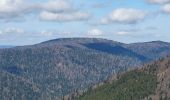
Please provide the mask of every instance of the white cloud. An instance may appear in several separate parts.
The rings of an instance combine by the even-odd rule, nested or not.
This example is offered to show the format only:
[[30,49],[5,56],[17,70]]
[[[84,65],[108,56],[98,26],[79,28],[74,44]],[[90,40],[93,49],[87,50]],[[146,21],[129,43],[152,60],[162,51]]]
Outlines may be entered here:
[[11,34],[20,34],[25,32],[23,29],[19,28],[11,27],[7,27],[9,28],[5,28],[5,29],[0,31],[1,36],[2,35],[9,34],[13,33]]
[[147,2],[155,4],[163,4],[170,3],[170,0],[146,0]]
[[68,1],[64,0],[50,0],[49,2],[41,4],[40,6],[42,6],[40,8],[50,12],[62,12],[69,11],[73,9]]
[[20,18],[26,17],[26,15],[31,14],[35,14],[36,16],[40,16],[41,20],[50,21],[62,22],[63,21],[79,21],[86,20],[90,17],[89,13],[83,12],[75,8],[73,4],[67,0],[51,0],[44,2],[35,2],[37,3],[30,2],[26,2],[26,0],[0,0],[0,20],[10,21],[15,19]]
[[128,24],[137,23],[139,21],[144,19],[146,15],[147,14],[143,11],[137,9],[125,8],[118,8],[120,9],[113,10],[109,15],[107,18],[103,18],[101,21],[102,24],[107,24],[116,22],[119,23],[124,23]]
[[0,34],[1,36],[2,32],[0,29]]
[[1,0],[0,3],[0,9],[1,7],[0,12],[4,12],[7,13],[8,12],[9,13],[13,12],[17,12],[21,10],[22,9],[18,9],[20,5],[21,6],[23,4],[23,0]]
[[30,5],[23,0],[0,0],[0,19],[13,19],[20,16],[24,15],[24,14],[29,12],[29,8],[28,5]]
[[11,27],[7,28],[2,32],[7,33],[24,33],[24,30],[19,28]]
[[89,31],[88,32],[88,36],[99,36],[103,35],[103,31],[102,31],[99,29],[93,29]]
[[120,35],[128,35],[132,33],[125,31],[124,31],[120,31],[115,34]]
[[75,21],[79,21],[88,20],[90,18],[90,14],[85,12],[82,12],[73,7],[73,5],[71,5],[71,3],[67,0],[68,1],[64,0],[52,0],[48,2],[41,5],[42,10],[41,11],[40,15],[39,16],[40,19],[44,21],[48,21],[63,22]]
[[88,13],[81,12],[77,12],[65,13],[56,13],[45,11],[40,14],[40,18],[41,20],[50,21],[64,22],[69,21],[77,21],[88,20],[90,16]]
[[164,5],[162,9],[164,11],[162,12],[169,13],[170,13],[170,4],[165,4],[167,5]]
[[42,31],[40,34],[43,36],[52,36],[53,34],[53,32],[51,31]]

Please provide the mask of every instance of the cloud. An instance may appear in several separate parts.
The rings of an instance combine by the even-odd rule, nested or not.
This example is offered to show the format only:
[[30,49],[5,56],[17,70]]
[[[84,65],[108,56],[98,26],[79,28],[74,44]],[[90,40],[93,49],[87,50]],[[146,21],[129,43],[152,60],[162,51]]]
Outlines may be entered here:
[[88,32],[88,36],[99,36],[103,35],[103,31],[102,31],[99,29],[93,29],[89,31]]
[[40,8],[47,11],[51,12],[56,13],[64,12],[73,10],[73,7],[71,6],[69,1],[63,0],[50,0],[50,1],[39,5]]
[[118,8],[120,9],[113,10],[107,17],[102,19],[101,22],[103,24],[108,24],[113,23],[117,22],[115,23],[120,23],[133,24],[138,22],[139,21],[144,19],[146,15],[147,14],[143,11],[137,9],[125,8]]
[[53,32],[51,31],[43,31],[39,33],[43,36],[53,36]]
[[11,27],[7,28],[6,28],[1,32],[5,34],[10,33],[24,33],[24,30],[20,28]]
[[0,34],[1,36],[2,32],[0,29]]
[[166,13],[170,13],[170,4],[166,4],[162,7],[162,11]]
[[10,27],[2,29],[0,31],[0,36],[13,36],[11,37],[19,36],[23,33],[25,33],[25,31],[23,29],[14,27]]
[[127,35],[132,34],[130,32],[126,31],[120,31],[115,34],[120,35]]
[[77,21],[81,21],[88,20],[90,18],[90,14],[86,12],[83,12],[73,7],[73,5],[71,5],[71,3],[67,0],[68,1],[64,0],[52,0],[48,2],[41,5],[41,9],[42,9],[40,14],[39,16],[40,20],[45,21],[63,22]]
[[68,0],[51,0],[44,2],[39,2],[35,3],[31,2],[26,2],[26,0],[0,0],[0,20],[11,21],[18,19],[16,18],[20,19],[25,17],[30,14],[35,14],[35,16],[39,16],[39,18],[43,21],[56,21],[54,22],[78,21],[87,20],[89,17],[90,19],[90,14],[85,12],[83,12],[75,8],[73,4]]
[[154,4],[160,4],[161,6],[161,11],[155,13],[158,14],[162,12],[165,13],[170,13],[170,0],[145,0],[148,2]]
[[90,6],[93,8],[105,8],[110,6],[112,4],[110,2],[106,3],[108,2],[104,3],[95,3]]
[[163,4],[170,3],[170,0],[145,0],[148,2],[154,4]]
[[56,13],[45,11],[40,14],[40,19],[44,21],[53,21],[62,22],[75,21],[79,21],[88,20],[90,18],[90,14],[83,12],[78,12],[64,13]]
[[23,16],[25,14],[30,12],[29,9],[30,11],[29,4],[30,3],[27,3],[23,0],[0,0],[0,19],[12,19]]

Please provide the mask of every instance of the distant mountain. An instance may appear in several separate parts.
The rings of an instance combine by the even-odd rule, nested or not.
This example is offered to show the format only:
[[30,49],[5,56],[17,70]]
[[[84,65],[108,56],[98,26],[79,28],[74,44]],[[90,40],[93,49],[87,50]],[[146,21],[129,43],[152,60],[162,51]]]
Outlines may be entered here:
[[151,64],[146,65],[141,68],[129,71],[125,73],[119,75],[111,81],[109,80],[105,83],[101,83],[90,88],[87,92],[83,93],[77,92],[73,95],[71,96],[67,96],[67,98],[71,98],[74,100],[170,100],[170,80],[169,82],[170,76],[170,57],[166,57],[166,58],[161,59],[158,61]]
[[[62,39],[57,39],[48,41],[33,45],[17,47],[5,49],[0,49],[0,70],[2,74],[0,78],[3,82],[0,83],[1,88],[3,92],[0,96],[5,99],[9,99],[14,98],[14,99],[23,98],[26,100],[32,99],[33,100],[43,100],[51,99],[53,100],[59,97],[81,90],[83,91],[95,84],[102,82],[107,79],[114,74],[116,74],[125,71],[130,68],[136,67],[141,65],[155,60],[170,54],[170,43],[162,43],[162,44],[155,42],[144,43],[130,44],[126,44],[114,41],[104,39],[88,38],[64,38]],[[15,82],[13,86],[11,82]]]
[[124,46],[127,48],[131,50],[136,53],[137,53],[141,55],[145,55],[144,56],[150,59],[156,59],[160,57],[164,57],[168,54],[170,54],[170,43],[159,41],[152,41],[152,42],[136,43],[131,44]]
[[11,48],[16,46],[14,46],[4,45],[0,45],[0,49],[3,48]]

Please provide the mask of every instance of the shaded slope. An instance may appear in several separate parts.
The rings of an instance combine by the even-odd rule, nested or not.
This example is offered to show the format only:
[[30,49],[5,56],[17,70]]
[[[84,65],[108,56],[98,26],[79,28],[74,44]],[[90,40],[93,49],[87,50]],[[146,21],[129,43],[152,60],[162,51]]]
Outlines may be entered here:
[[115,55],[119,55],[126,56],[135,57],[143,61],[148,60],[150,59],[147,59],[147,58],[132,51],[127,49],[128,48],[125,48],[120,45],[113,45],[106,43],[90,43],[88,44],[84,44],[85,46],[92,49],[97,50],[111,54]]
[[170,54],[170,43],[159,41],[153,41],[151,42],[135,43],[127,45],[125,47],[134,52],[141,55],[145,56],[147,58],[155,60],[156,59],[157,61],[160,57],[164,57],[169,54]]

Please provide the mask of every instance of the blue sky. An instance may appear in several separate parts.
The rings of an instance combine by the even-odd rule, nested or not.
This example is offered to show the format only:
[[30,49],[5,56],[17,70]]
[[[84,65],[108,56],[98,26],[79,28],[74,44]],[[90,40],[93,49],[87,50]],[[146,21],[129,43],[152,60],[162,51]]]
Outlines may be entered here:
[[126,43],[138,42],[160,40],[170,42],[170,6],[170,0],[38,0],[1,0],[0,3],[0,45],[24,45],[35,44],[44,41],[52,39],[60,38],[79,37],[87,37],[104,38]]

